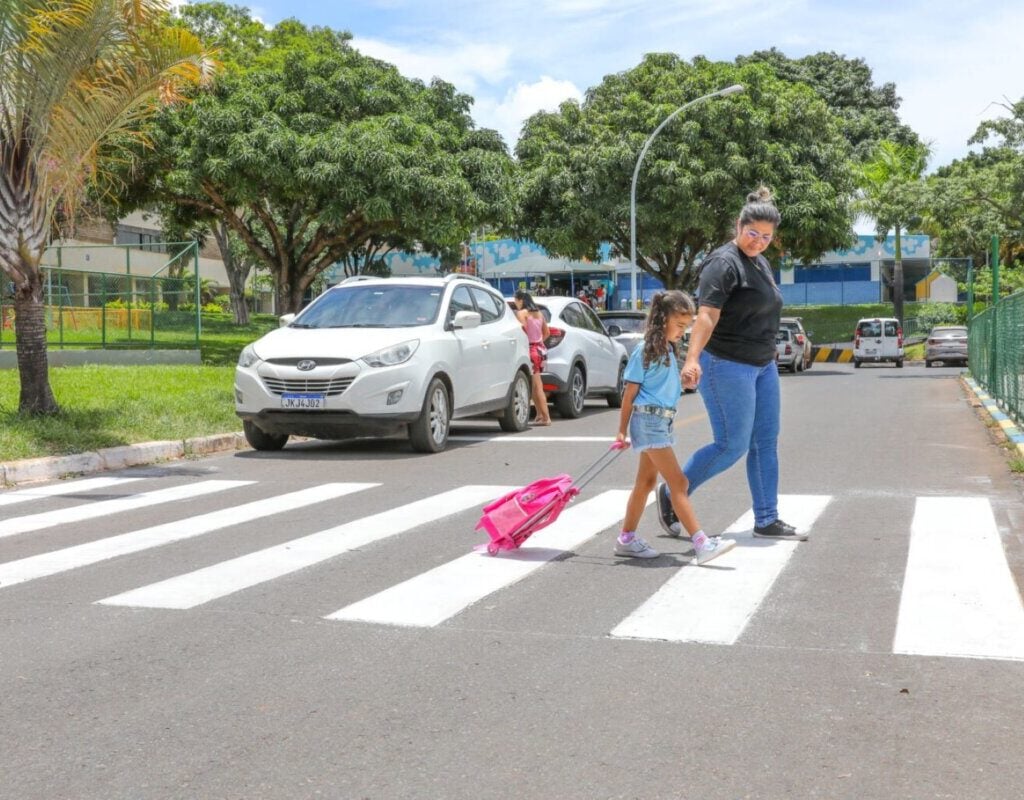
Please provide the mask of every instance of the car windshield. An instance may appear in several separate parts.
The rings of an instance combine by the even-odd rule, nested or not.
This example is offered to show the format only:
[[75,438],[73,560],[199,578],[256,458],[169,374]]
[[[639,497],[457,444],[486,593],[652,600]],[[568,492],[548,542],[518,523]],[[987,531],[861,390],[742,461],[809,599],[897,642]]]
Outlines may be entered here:
[[444,288],[437,286],[385,285],[375,284],[336,287],[324,295],[296,318],[292,326],[306,328],[392,328],[422,326],[433,323],[437,317]]
[[869,321],[861,322],[858,328],[858,333],[864,337],[880,337],[882,334],[881,322],[877,320],[873,321]]
[[611,316],[605,315],[600,318],[606,328],[615,325],[619,327],[622,332],[642,333],[644,329],[645,317],[633,316]]

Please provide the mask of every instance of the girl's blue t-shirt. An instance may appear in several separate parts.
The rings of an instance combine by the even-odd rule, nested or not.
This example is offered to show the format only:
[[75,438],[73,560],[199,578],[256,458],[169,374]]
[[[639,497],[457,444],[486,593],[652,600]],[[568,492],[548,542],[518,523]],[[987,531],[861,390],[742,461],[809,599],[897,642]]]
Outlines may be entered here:
[[669,352],[669,363],[660,362],[651,364],[646,370],[643,366],[643,345],[639,344],[631,354],[624,375],[625,382],[641,384],[634,405],[649,405],[676,409],[682,389],[679,371],[674,352]]

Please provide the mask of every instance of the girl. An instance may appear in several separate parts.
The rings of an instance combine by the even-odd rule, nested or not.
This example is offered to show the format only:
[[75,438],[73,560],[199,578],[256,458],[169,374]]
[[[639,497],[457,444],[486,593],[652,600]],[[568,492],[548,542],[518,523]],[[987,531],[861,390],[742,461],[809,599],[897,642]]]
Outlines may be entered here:
[[551,420],[541,374],[543,369],[546,352],[544,344],[550,333],[546,319],[528,292],[520,290],[515,295],[516,315],[527,335],[529,346],[529,354],[532,366],[532,391],[536,414],[535,424],[539,426],[550,426]]
[[681,392],[680,373],[675,354],[675,347],[693,320],[696,310],[693,300],[682,291],[667,291],[654,294],[646,325],[644,345],[632,351],[624,376],[625,382],[617,442],[625,443],[628,430],[631,446],[640,453],[636,481],[628,501],[623,528],[614,549],[616,555],[652,559],[660,554],[635,533],[650,494],[655,488],[659,472],[669,487],[673,509],[692,539],[696,564],[702,565],[732,549],[736,541],[709,537],[702,530],[688,497],[688,484],[673,450],[672,422]]

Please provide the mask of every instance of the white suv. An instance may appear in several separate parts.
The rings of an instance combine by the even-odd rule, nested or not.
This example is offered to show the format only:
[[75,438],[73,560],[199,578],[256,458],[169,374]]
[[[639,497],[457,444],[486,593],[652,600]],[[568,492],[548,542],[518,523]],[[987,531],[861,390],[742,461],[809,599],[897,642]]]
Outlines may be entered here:
[[242,419],[245,437],[256,450],[279,450],[291,435],[330,439],[391,434],[406,429],[415,451],[436,453],[446,447],[451,419],[488,414],[496,415],[503,430],[516,433],[527,428],[530,408],[530,366],[526,334],[499,294],[479,278],[456,274],[433,278],[350,278],[325,292],[299,314],[282,316],[281,327],[244,348],[239,358],[234,384],[236,412]]

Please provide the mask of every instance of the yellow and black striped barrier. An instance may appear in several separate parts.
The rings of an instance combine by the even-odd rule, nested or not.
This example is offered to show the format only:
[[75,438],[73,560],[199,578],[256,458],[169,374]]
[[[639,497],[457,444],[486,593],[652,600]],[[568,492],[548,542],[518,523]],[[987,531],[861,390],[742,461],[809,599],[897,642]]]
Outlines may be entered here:
[[821,346],[816,346],[812,348],[812,358],[815,363],[852,363],[853,359],[853,350],[849,348],[837,348]]

